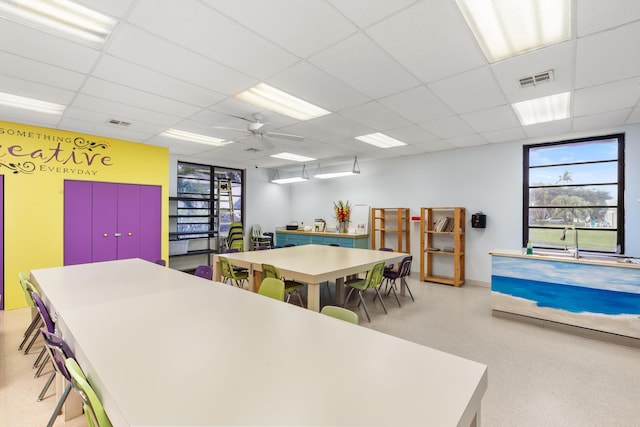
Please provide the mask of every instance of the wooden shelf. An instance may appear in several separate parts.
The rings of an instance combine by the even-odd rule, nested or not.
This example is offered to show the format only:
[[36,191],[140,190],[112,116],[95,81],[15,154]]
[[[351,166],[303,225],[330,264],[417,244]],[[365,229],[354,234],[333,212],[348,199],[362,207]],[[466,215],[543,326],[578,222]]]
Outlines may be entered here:
[[[390,247],[399,252],[410,253],[410,212],[409,208],[372,208],[372,219],[371,248],[375,250],[385,247]],[[387,234],[395,234],[397,239],[395,249],[391,244],[394,236],[390,236]]]
[[[464,284],[465,278],[465,208],[459,207],[442,207],[434,208],[422,207],[421,211],[420,262],[420,280],[445,284],[458,287]],[[435,274],[436,264],[435,259],[439,255],[446,255],[451,257],[452,271],[450,275]],[[440,249],[441,244],[452,249],[445,251]],[[449,266],[440,266],[441,271]],[[445,257],[438,257],[444,262]],[[430,248],[440,248],[436,250]]]

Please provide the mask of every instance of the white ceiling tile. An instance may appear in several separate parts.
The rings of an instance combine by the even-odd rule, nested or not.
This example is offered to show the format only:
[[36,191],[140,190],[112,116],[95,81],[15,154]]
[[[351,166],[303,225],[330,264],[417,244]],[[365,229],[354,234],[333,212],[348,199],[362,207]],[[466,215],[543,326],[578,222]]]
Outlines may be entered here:
[[99,56],[101,52],[68,41],[28,27],[0,18],[0,51],[6,51],[21,56],[81,73],[88,73]]
[[282,0],[275,2],[267,2],[260,0],[229,1],[225,0],[204,0],[210,5],[252,31],[256,32],[274,43],[303,58],[321,50],[345,38],[358,29],[335,9],[325,2],[303,2],[296,0]]
[[458,116],[452,116],[445,118],[436,120],[420,124],[420,126],[424,128],[432,134],[440,138],[445,139],[462,136],[471,135],[475,133],[474,129]]
[[39,83],[46,85],[74,91],[80,88],[87,75],[79,73],[44,63],[28,59],[23,57],[0,51],[0,65],[1,63],[0,73],[12,77]]
[[418,144],[423,148],[425,152],[434,152],[455,149],[456,147],[444,140],[437,140]]
[[270,85],[332,112],[337,112],[370,101],[370,99],[350,86],[305,61],[300,61],[299,63],[271,77],[267,81]]
[[522,127],[528,138],[551,137],[556,137],[563,134],[571,132],[572,128],[572,119],[564,119],[566,120],[560,120]]
[[0,92],[5,92],[11,94],[64,105],[68,105],[72,100],[74,96],[74,91],[41,84],[12,77],[7,76],[0,74]]
[[611,111],[615,111],[627,107],[634,107],[640,99],[640,77],[634,78],[607,84],[576,90],[573,97],[573,109],[575,117],[584,116]]
[[599,0],[577,0],[577,20],[576,24],[578,37],[601,31],[628,23],[640,19],[640,3],[636,0],[609,0],[605,1]]
[[179,116],[165,114],[165,113],[144,109],[119,102],[82,94],[75,98],[72,105],[78,108],[88,110],[95,112],[101,112],[109,116],[109,118],[134,123],[140,122],[162,126],[168,129],[181,120]]
[[205,57],[186,48],[177,45],[131,25],[124,25],[114,37],[107,50],[109,54],[156,71],[226,95],[233,95],[256,84],[258,80]]
[[329,0],[332,4],[360,28],[364,28],[370,25],[396,13],[398,11],[417,1],[415,0],[396,0],[392,1],[384,0],[352,0],[348,1],[340,0]]
[[126,132],[137,135],[136,140],[144,140],[165,130],[165,126],[148,123],[142,121],[132,122],[127,126],[111,124],[108,121],[115,118],[108,113],[90,110],[74,107],[66,108],[63,118],[63,125],[65,121],[74,120],[103,125],[106,128],[115,128],[115,132]]
[[[572,40],[545,48],[536,50],[502,61],[495,63],[490,66],[499,82],[500,86],[510,103],[547,96],[572,90],[574,77],[573,62],[573,52],[575,44]],[[519,81],[522,78],[539,74],[552,69],[554,77],[553,81],[542,83],[535,86],[521,87]]]
[[520,123],[510,104],[470,113],[461,114],[461,117],[478,132],[485,132],[511,128],[518,126]]
[[23,124],[53,128],[56,128],[61,119],[61,116],[56,114],[49,114],[37,112],[0,105],[0,116],[3,121],[13,122]]
[[309,58],[310,62],[368,96],[375,99],[386,96],[418,86],[420,82],[411,75],[363,34],[357,34]]
[[519,141],[523,140],[527,138],[527,136],[524,132],[521,127],[514,127],[516,128],[507,129],[495,130],[497,131],[482,132],[481,134],[485,139],[491,143],[497,143],[513,141]]
[[415,88],[386,97],[378,101],[414,123],[420,123],[453,115],[453,111],[450,109],[427,88],[423,85]]
[[619,127],[623,125],[629,116],[631,108],[622,110],[605,112],[598,114],[594,114],[580,117],[576,117],[573,121],[573,130],[578,131],[602,129]]
[[218,102],[226,97],[223,95],[159,73],[153,70],[136,65],[105,54],[99,62],[93,72],[95,77],[121,85],[183,102],[201,107],[206,107]]
[[93,96],[113,101],[126,103],[141,108],[164,113],[171,115],[189,116],[201,110],[198,107],[169,99],[159,96],[123,86],[100,79],[94,78],[90,78],[85,85],[83,89],[84,93]]
[[635,123],[640,123],[640,107],[636,107],[638,108],[634,108],[628,118],[626,123],[630,123],[628,124]]
[[446,139],[446,142],[452,145],[452,146],[461,148],[464,147],[483,145],[487,144],[487,142],[481,135],[475,134],[473,135],[463,136],[451,138]]
[[395,129],[385,132],[387,135],[397,139],[408,144],[417,144],[419,145],[426,142],[431,142],[437,140],[438,138],[428,132],[423,128],[419,126],[415,125]]
[[248,29],[245,28],[204,4],[195,1],[163,2],[161,8],[154,0],[140,0],[128,18],[131,23],[201,54],[206,57],[238,70],[242,70],[248,75],[263,79],[297,62],[298,58]]
[[364,124],[378,131],[384,131],[409,125],[410,124],[406,119],[379,103],[374,101],[346,110],[339,113],[351,119]]
[[121,18],[125,15],[127,11],[136,0],[111,0],[107,1],[101,0],[76,0],[76,2],[82,4],[87,7],[96,11],[109,15],[113,17]]
[[628,78],[640,75],[640,55],[638,55],[638,39],[640,39],[640,21],[617,28],[616,31],[607,31],[578,39],[576,58],[576,69],[575,84],[576,88],[582,88]]
[[460,12],[453,1],[423,1],[365,30],[369,36],[415,75],[424,82],[430,82],[488,64],[486,60]]
[[350,138],[375,132],[375,129],[350,119],[339,114],[331,114],[312,120],[313,125],[330,131],[344,138]]
[[61,121],[59,127],[65,129],[71,128],[78,132],[86,133],[92,135],[117,139],[134,142],[141,142],[149,138],[153,133],[132,130],[128,128],[111,126],[104,123],[91,120],[87,115],[79,118],[73,117],[65,117]]
[[447,106],[459,114],[469,112],[480,110],[502,105],[507,103],[502,91],[489,67],[484,67],[478,69],[454,76],[428,85],[429,89],[447,104]]

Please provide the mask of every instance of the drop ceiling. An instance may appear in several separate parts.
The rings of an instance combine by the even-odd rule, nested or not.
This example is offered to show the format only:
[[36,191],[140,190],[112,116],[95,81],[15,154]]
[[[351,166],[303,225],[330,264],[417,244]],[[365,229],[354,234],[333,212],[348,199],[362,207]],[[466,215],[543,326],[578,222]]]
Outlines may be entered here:
[[[187,156],[225,167],[292,168],[292,161],[272,158],[268,155],[284,151],[315,158],[323,166],[350,163],[355,155],[361,162],[501,142],[552,139],[571,132],[598,132],[640,122],[640,57],[637,42],[640,38],[640,2],[620,0],[573,0],[572,40],[491,64],[487,61],[454,1],[362,0],[180,0],[80,0],[82,4],[113,17],[119,21],[104,47],[98,51],[0,18],[0,91],[67,105],[62,117],[0,107],[0,119],[167,147],[174,156]],[[303,122],[237,100],[233,96],[261,81],[333,112],[326,116]],[[522,127],[510,103],[568,91],[572,94],[570,119]],[[219,148],[165,137],[162,132],[170,128],[232,140],[244,134],[217,127],[246,128],[255,113],[263,114],[267,131],[305,136],[303,142],[272,138],[265,144],[253,136]],[[380,150],[353,138],[378,131],[405,142],[406,146]],[[553,69],[554,81],[522,88],[519,79]],[[129,123],[125,126],[110,123],[114,120]]]

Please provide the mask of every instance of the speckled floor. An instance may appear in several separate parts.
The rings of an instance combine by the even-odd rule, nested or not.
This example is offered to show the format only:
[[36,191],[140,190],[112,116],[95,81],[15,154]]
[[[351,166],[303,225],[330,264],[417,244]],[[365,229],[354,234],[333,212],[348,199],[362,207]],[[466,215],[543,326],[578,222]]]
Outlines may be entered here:
[[[469,285],[457,288],[441,285],[422,283],[412,278],[409,282],[417,302],[403,297],[401,309],[392,298],[386,299],[388,314],[384,314],[379,303],[370,302],[372,295],[366,297],[373,322],[367,323],[362,309],[356,309],[364,326],[486,364],[489,368],[489,385],[482,404],[481,425],[486,426],[524,427],[531,426],[593,427],[612,426],[638,426],[640,418],[640,349],[593,340],[507,319],[491,316],[489,288]],[[24,427],[45,426],[56,402],[52,389],[44,401],[37,402],[36,397],[46,379],[46,374],[34,380],[31,366],[42,345],[38,343],[26,357],[16,350],[30,317],[27,309],[0,312],[0,426]],[[60,416],[56,421],[55,426],[85,426],[85,420],[81,416],[65,423]],[[379,402],[384,405],[384,395]]]

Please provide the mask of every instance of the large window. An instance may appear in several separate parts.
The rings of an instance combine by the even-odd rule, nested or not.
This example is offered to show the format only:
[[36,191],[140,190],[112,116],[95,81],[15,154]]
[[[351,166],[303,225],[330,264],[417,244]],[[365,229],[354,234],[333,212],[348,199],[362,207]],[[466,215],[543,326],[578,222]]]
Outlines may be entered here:
[[579,236],[579,249],[609,253],[624,253],[624,134],[617,134],[601,137],[524,146],[524,187],[523,246],[530,239],[534,247],[557,249],[572,247],[573,235],[563,241],[561,237],[565,228],[575,228]]
[[190,238],[196,238],[217,235],[224,235],[228,230],[229,222],[243,222],[243,182],[244,170],[226,168],[182,162],[178,162],[177,179],[177,208],[178,212],[177,233],[183,233]]

